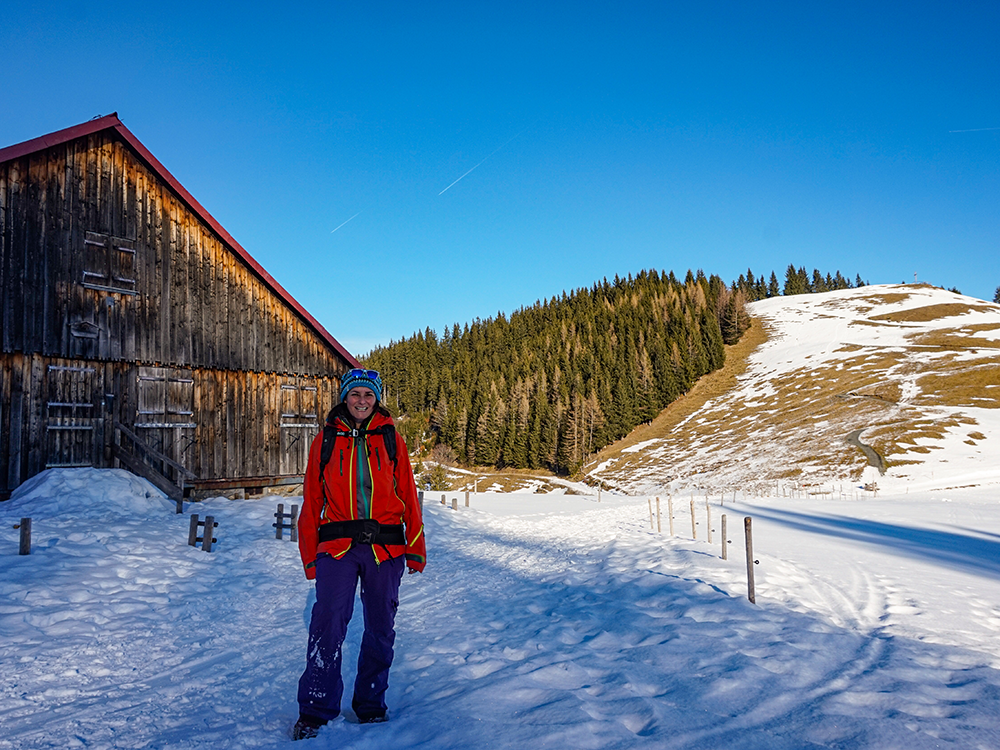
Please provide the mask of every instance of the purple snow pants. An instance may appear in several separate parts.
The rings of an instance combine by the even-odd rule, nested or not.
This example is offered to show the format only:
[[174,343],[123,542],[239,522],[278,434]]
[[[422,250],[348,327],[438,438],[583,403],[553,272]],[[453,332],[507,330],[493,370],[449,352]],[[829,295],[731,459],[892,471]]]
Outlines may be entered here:
[[386,706],[384,698],[388,685],[388,674],[393,659],[394,621],[398,605],[398,593],[404,566],[404,557],[391,558],[378,565],[371,547],[355,545],[339,560],[323,554],[316,562],[316,600],[311,613],[306,668],[299,681],[298,698],[300,713],[329,720],[339,715],[344,686],[341,672],[342,648],[353,611],[357,584],[360,579],[364,625],[352,706],[358,717],[363,720],[386,715]]

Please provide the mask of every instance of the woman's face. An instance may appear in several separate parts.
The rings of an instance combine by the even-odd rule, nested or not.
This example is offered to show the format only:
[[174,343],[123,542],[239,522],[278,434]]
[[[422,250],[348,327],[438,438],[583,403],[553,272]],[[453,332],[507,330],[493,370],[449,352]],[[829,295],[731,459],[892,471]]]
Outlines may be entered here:
[[375,406],[376,400],[375,393],[369,388],[360,386],[350,390],[347,395],[345,400],[349,414],[356,423],[360,424],[370,417]]

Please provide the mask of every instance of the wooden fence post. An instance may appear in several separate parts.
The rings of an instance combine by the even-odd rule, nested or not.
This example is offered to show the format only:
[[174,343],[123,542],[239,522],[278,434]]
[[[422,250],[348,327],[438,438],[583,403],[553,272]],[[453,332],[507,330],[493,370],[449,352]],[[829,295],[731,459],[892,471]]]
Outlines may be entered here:
[[424,503],[424,491],[419,489],[418,494],[418,499],[420,504],[421,510],[422,511],[423,511]]
[[696,540],[697,539],[694,500],[692,499],[690,503],[691,526],[692,534],[692,538]]
[[198,528],[199,524],[199,514],[191,514],[188,539],[188,546],[196,546]]
[[653,520],[652,497],[647,498],[649,510],[650,526],[651,530],[655,528],[654,525]]
[[443,493],[441,497],[441,503],[442,505],[446,505],[446,497]]
[[660,504],[660,499],[657,495],[656,500],[656,507],[657,529],[657,533],[662,533],[661,515]]
[[20,532],[19,545],[19,555],[29,555],[31,551],[31,518],[22,518],[19,525]]
[[668,496],[668,507],[669,529],[670,534],[673,538],[674,534],[674,518],[672,502],[672,496]]
[[708,544],[712,542],[711,516],[710,506],[706,504],[707,537]]
[[457,510],[458,508],[458,498],[456,497],[452,499],[452,510]]
[[214,531],[217,524],[212,516],[206,516],[204,524],[202,547],[203,551],[207,552],[211,552],[213,543],[219,541],[214,538]]
[[284,518],[284,504],[280,503],[277,506],[276,521],[274,525],[276,529],[275,535],[275,539],[279,540],[283,540]]
[[470,494],[468,490],[466,490],[465,493],[465,507],[470,507]]
[[721,531],[722,559],[727,560],[728,558],[727,543],[727,515],[722,513],[721,520]]
[[745,529],[746,551],[748,590],[748,598],[751,603],[755,603],[754,561],[753,555],[752,536],[752,521],[750,516],[744,518]]

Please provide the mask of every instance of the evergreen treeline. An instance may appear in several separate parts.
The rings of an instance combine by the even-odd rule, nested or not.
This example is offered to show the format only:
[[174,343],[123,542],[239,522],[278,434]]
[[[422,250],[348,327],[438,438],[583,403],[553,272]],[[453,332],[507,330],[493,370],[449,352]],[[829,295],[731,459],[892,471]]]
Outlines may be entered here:
[[858,274],[853,284],[838,271],[832,275],[827,273],[825,277],[816,269],[809,275],[804,267],[797,268],[790,263],[786,271],[783,286],[779,287],[777,275],[772,271],[768,280],[762,275],[756,278],[750,269],[731,284],[733,288],[743,292],[748,303],[776,296],[823,292],[867,286]]
[[[700,270],[679,281],[673,274],[650,271],[596,284],[506,315],[446,329],[441,337],[430,329],[372,351],[363,359],[365,366],[381,371],[386,384],[382,402],[400,418],[399,425],[411,448],[429,436],[462,463],[500,467],[543,468],[559,473],[574,473],[588,456],[652,418],[691,387],[699,377],[722,366],[725,344],[735,343],[750,325],[744,302],[778,294],[775,273],[765,285],[749,271],[729,288],[718,276],[707,277]],[[839,288],[829,284],[846,283],[840,275],[810,278],[790,265],[783,293],[790,294]]]

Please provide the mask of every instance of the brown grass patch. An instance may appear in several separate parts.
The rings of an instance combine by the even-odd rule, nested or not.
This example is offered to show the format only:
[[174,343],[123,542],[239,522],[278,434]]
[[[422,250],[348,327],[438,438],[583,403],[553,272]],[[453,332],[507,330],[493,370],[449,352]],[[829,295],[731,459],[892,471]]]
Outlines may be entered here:
[[942,318],[953,317],[974,312],[995,312],[995,307],[988,305],[974,305],[959,303],[942,303],[872,316],[869,320],[878,321],[901,322],[928,322]]
[[859,300],[870,303],[874,305],[892,304],[908,300],[911,296],[909,292],[903,293],[888,293],[871,294],[858,298]]
[[952,350],[991,349],[1000,349],[1000,341],[971,336],[957,329],[943,329],[943,330],[909,334],[906,338],[918,346]]
[[985,365],[969,367],[968,369],[944,373],[930,373],[919,378],[917,383],[921,390],[921,396],[914,402],[923,405],[991,408],[1000,408],[1000,363],[991,362]]

